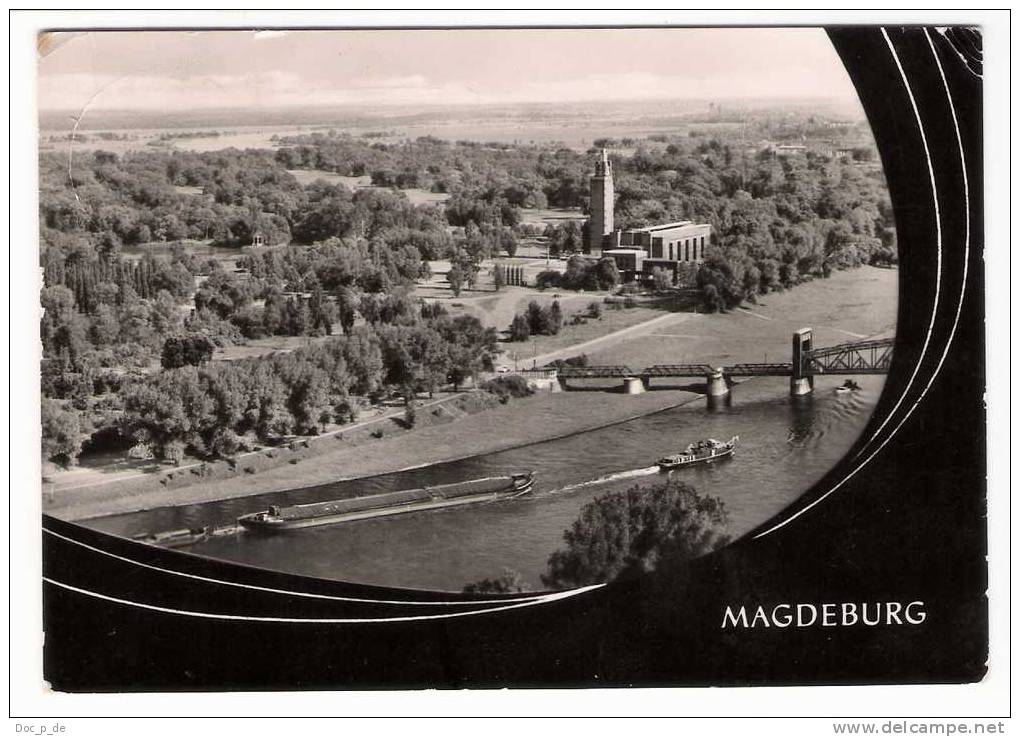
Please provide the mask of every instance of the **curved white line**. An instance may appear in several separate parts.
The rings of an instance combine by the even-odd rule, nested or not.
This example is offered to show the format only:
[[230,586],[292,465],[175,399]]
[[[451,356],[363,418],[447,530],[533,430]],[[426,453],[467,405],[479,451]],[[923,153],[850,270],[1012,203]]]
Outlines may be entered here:
[[[933,303],[933,308],[922,349],[904,391],[879,427],[855,456],[856,461],[874,441],[898,411],[918,374],[931,340],[941,292],[942,246],[941,215],[938,202],[938,194],[931,157],[923,125],[912,90],[899,58],[885,28],[881,31],[903,81],[917,122],[926,157],[933,199],[936,224],[937,250],[936,287]],[[778,530],[796,519],[831,495],[858,472],[880,452],[902,426],[925,396],[940,370],[950,345],[948,341],[942,359],[918,397],[886,438],[856,467],[825,493],[781,522],[753,537],[757,539]],[[961,307],[965,284],[961,288],[960,305]]]
[[[965,248],[963,265],[962,284],[953,323],[948,340],[937,367],[920,398],[922,398],[934,381],[946,359],[950,346],[954,340],[960,317],[966,289],[969,270],[971,217],[970,212],[969,185],[964,150],[954,101],[941,62],[935,49],[928,29],[924,29],[925,35],[939,70],[949,103],[959,150],[964,189],[965,209]],[[952,41],[946,40],[952,47]]]
[[421,621],[464,617],[510,610],[568,598],[603,587],[604,583],[549,595],[546,600],[518,603],[478,610],[441,614],[375,618],[299,618],[258,616],[223,614],[171,608],[114,597],[70,585],[44,576],[43,581],[77,593],[124,605],[172,614],[218,620],[313,624],[360,624]]
[[[291,596],[369,604],[421,606],[497,604],[506,604],[508,599],[460,601],[419,601],[379,600],[319,594],[266,587],[213,578],[160,567],[138,561],[103,550],[43,528],[43,531],[65,541],[121,561],[159,572],[183,577],[204,582]],[[539,601],[554,594],[540,594],[509,600],[514,602],[531,601]]]
[[855,457],[860,457],[868,446],[875,440],[897,412],[917,377],[931,341],[941,294],[942,258],[942,236],[941,213],[938,200],[938,193],[930,151],[921,117],[910,85],[898,56],[885,29],[881,28],[881,32],[893,57],[906,89],[917,123],[925,153],[931,188],[935,218],[937,251],[935,292],[933,300],[933,306],[921,352],[914,367],[909,380],[903,392],[890,412]]

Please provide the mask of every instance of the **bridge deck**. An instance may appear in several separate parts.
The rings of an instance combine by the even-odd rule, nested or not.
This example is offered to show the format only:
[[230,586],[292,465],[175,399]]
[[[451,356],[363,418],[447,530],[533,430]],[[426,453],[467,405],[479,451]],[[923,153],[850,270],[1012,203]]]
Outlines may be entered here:
[[658,364],[646,368],[640,372],[641,376],[650,378],[659,377],[703,377],[714,371],[714,368],[706,364]]
[[724,374],[731,376],[747,377],[754,376],[789,376],[793,374],[793,363],[742,363],[731,366],[723,367]]
[[608,366],[565,367],[561,368],[557,371],[558,377],[562,379],[603,378],[622,378],[635,375],[629,367],[620,365]]
[[[841,344],[812,350],[804,353],[800,376],[826,375],[880,374],[887,373],[891,363],[894,338],[882,338]],[[559,368],[558,375],[561,379],[641,377],[646,380],[659,377],[704,377],[715,372],[716,368],[706,364],[657,364],[635,372],[623,365],[569,367]],[[721,367],[724,374],[731,377],[774,376],[795,376],[795,366],[791,363],[739,363],[729,366]]]

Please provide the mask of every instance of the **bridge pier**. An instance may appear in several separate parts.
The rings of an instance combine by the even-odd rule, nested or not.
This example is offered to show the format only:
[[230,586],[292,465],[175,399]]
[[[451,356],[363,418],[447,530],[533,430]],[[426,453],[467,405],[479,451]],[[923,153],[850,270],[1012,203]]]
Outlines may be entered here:
[[708,397],[720,397],[728,394],[729,390],[722,367],[713,370],[706,375],[707,382],[706,389],[706,393]]
[[792,372],[790,380],[790,396],[802,396],[813,392],[813,377],[805,371],[807,362],[806,355],[812,348],[812,328],[803,328],[794,332],[792,338]]
[[631,376],[623,378],[623,390],[625,394],[634,395],[644,393],[646,389],[643,379],[640,377]]
[[813,378],[810,376],[799,377],[791,376],[790,381],[790,392],[791,396],[801,396],[813,393]]

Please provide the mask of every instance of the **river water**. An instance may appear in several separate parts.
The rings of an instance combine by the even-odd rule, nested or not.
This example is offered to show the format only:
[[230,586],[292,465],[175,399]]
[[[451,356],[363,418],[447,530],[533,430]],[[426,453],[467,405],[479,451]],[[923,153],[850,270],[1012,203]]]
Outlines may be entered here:
[[209,539],[184,549],[190,553],[304,575],[380,585],[433,590],[460,590],[465,584],[500,574],[506,566],[518,572],[529,587],[539,589],[549,556],[562,544],[562,537],[585,503],[605,492],[662,481],[654,460],[699,439],[741,437],[733,458],[673,472],[699,490],[722,498],[730,515],[730,534],[737,537],[788,506],[839,460],[862,431],[880,394],[884,376],[855,377],[863,390],[846,395],[833,392],[842,379],[818,378],[813,396],[790,398],[785,378],[758,378],[735,386],[729,403],[711,409],[703,397],[675,408],[608,427],[542,443],[385,476],[217,502],[159,509],[90,520],[84,524],[119,535],[232,523],[239,515],[274,505],[334,499],[350,488],[384,491],[451,482],[523,469],[536,471],[535,491],[519,499],[306,529],[279,536],[262,536],[244,532]]

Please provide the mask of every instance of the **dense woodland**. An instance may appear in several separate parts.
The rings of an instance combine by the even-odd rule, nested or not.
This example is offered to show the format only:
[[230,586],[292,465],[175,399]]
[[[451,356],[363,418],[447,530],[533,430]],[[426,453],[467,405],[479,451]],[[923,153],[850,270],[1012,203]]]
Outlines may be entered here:
[[[44,318],[41,326],[44,456],[71,464],[84,447],[132,447],[132,453],[176,460],[186,451],[202,456],[226,455],[253,444],[346,421],[365,403],[388,392],[411,393],[462,381],[491,363],[497,336],[471,318],[454,318],[409,296],[414,280],[430,275],[429,260],[451,259],[449,282],[455,294],[475,286],[483,259],[499,253],[513,255],[522,239],[542,237],[554,253],[582,251],[584,230],[575,223],[541,229],[521,223],[523,208],[586,208],[591,155],[564,148],[441,141],[430,137],[396,143],[325,132],[281,139],[279,149],[192,153],[174,150],[144,150],[117,155],[99,150],[68,157],[50,152],[40,156],[40,215]],[[713,234],[708,260],[693,277],[710,309],[722,309],[839,269],[896,261],[893,220],[880,168],[811,153],[785,159],[720,135],[688,135],[633,142],[632,150],[614,153],[618,227],[681,219],[711,222]],[[278,357],[209,363],[210,348],[271,335],[332,336],[328,341]],[[615,267],[574,259],[558,288],[603,290],[616,284]],[[238,250],[237,269],[193,254],[192,241],[238,247],[250,244],[256,235],[277,248]],[[375,187],[353,189],[319,180],[303,187],[288,170],[316,169],[346,176],[370,176]],[[444,204],[414,206],[400,188],[420,188],[451,195]],[[528,330],[546,331],[537,314]]]

